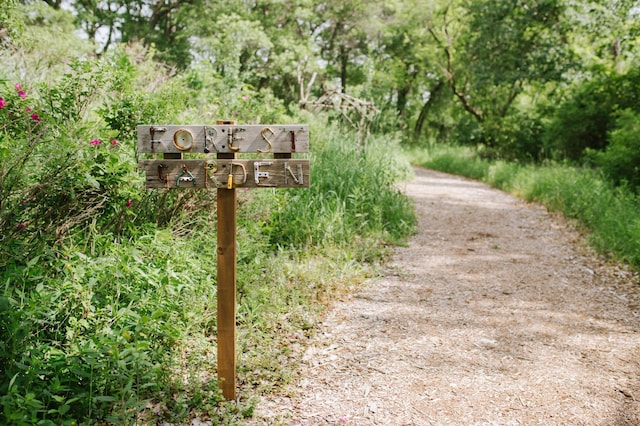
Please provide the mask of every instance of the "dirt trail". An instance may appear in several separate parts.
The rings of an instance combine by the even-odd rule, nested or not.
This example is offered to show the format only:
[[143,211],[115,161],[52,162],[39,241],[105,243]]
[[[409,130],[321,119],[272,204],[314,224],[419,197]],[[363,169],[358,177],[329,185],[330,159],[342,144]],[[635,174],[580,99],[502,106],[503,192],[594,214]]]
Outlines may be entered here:
[[528,204],[477,182],[417,168],[416,177],[403,188],[415,201],[420,223],[419,230],[407,247],[397,249],[385,275],[370,281],[362,291],[334,304],[305,355],[299,380],[281,394],[263,398],[256,410],[253,424],[326,425],[640,425],[640,289],[637,277],[620,267],[605,263],[588,249],[570,226],[538,205]]

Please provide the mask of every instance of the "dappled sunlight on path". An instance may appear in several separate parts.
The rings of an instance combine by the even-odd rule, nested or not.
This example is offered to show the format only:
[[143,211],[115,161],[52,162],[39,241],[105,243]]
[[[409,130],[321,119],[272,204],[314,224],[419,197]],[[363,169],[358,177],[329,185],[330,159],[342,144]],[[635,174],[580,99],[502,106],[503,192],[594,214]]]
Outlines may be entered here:
[[397,249],[385,275],[370,281],[360,292],[335,303],[305,354],[300,379],[281,395],[267,396],[257,409],[254,424],[321,425],[520,425],[640,425],[640,293],[633,274],[620,267],[607,264],[585,248],[578,234],[564,221],[547,213],[543,207],[526,203],[477,182],[417,168],[415,179],[405,185],[404,191],[415,200],[420,223],[419,230],[407,247]]

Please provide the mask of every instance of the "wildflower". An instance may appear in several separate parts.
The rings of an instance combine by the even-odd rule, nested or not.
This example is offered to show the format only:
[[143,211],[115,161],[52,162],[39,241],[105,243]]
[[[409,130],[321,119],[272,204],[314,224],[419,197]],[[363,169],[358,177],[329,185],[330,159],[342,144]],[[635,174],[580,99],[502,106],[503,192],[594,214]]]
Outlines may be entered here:
[[32,111],[32,108],[28,107],[27,108],[26,106],[25,111],[28,113]]
[[26,100],[27,96],[25,91],[21,90],[19,92],[18,90],[18,95],[22,100]]
[[20,224],[17,224],[16,228],[19,230],[21,230],[25,228],[27,226],[23,223],[18,223]]
[[21,90],[21,85],[17,83],[14,85],[14,86],[16,90],[19,90],[17,91]]
[[242,95],[242,100],[246,101],[249,100],[249,96],[245,95],[243,97]]
[[132,200],[128,200],[126,204],[126,208],[130,208],[132,206],[133,202]]
[[97,146],[101,144],[101,141],[99,139],[95,139],[90,141],[90,145],[95,146]]
[[236,111],[232,111],[232,116],[237,116],[238,114],[238,112]]
[[6,100],[5,102],[4,98],[0,97],[0,109],[3,109],[6,105]]
[[40,121],[40,119],[38,115],[39,114],[34,113],[31,116],[32,120],[37,123],[41,122]]
[[111,143],[113,146],[117,146],[119,145],[118,141],[114,139],[114,141],[113,139]]

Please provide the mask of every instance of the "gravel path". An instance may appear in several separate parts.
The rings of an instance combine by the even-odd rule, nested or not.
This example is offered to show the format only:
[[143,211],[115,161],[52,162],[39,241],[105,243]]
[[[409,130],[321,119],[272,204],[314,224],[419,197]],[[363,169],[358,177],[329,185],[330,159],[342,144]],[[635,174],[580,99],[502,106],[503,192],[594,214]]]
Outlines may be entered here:
[[371,280],[361,291],[334,304],[305,353],[299,379],[279,395],[265,396],[256,409],[253,424],[321,425],[640,425],[640,289],[637,276],[621,267],[607,263],[586,248],[578,233],[560,218],[549,213],[541,206],[525,203],[480,183],[417,168],[415,179],[405,185],[404,191],[415,200],[420,226],[407,247],[397,248],[384,276]]

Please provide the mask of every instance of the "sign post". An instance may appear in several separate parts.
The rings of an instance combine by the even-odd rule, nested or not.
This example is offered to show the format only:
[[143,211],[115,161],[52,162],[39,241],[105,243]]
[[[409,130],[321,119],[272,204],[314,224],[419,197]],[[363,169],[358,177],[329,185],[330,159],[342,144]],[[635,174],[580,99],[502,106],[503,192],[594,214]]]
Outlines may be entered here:
[[[226,400],[236,399],[236,265],[237,188],[309,188],[310,167],[309,159],[292,159],[292,153],[307,153],[309,149],[308,125],[238,125],[233,121],[218,121],[216,125],[142,125],[137,127],[138,139],[138,153],[163,154],[163,159],[148,159],[139,161],[139,168],[145,172],[147,188],[194,188],[217,189],[217,283],[218,381]],[[239,159],[236,154],[251,153],[263,158]],[[193,159],[184,159],[182,154],[199,154]],[[211,158],[215,152],[215,159]]]
[[[236,398],[236,259],[237,192],[233,185],[227,185],[227,188],[217,188],[217,320],[218,342],[217,353],[218,381],[224,396],[228,401]],[[236,157],[235,153],[218,153],[216,158],[232,160]],[[233,169],[226,180],[233,179]],[[219,122],[217,124],[235,124],[231,122],[227,123]]]

